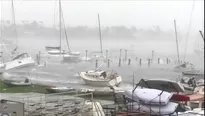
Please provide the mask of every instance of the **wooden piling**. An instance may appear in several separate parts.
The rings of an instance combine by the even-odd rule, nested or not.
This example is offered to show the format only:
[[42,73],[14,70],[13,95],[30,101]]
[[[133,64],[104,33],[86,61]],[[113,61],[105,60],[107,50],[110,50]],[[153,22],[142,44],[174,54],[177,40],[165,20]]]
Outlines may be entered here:
[[122,49],[120,49],[120,58],[121,60],[121,55]]
[[124,60],[127,61],[127,48],[125,51],[125,56]]
[[108,59],[108,50],[106,50],[106,62]]
[[110,59],[108,59],[107,66],[109,69],[110,65]]
[[167,58],[166,61],[167,64],[169,64],[169,58]]
[[119,63],[118,65],[120,68],[121,64],[121,59],[119,59]]
[[151,60],[149,57],[148,62],[148,66],[150,66]]
[[128,65],[132,64],[131,63],[131,59],[128,59]]
[[139,62],[140,67],[142,64],[142,59],[140,57]]
[[98,66],[98,60],[96,60],[96,69]]
[[86,60],[87,62],[87,59],[88,55],[87,57],[88,50],[85,50],[85,54]]
[[40,65],[40,61],[41,59],[40,60],[41,56],[41,52],[39,50],[38,59]]
[[158,58],[158,64],[160,64],[160,58]]
[[36,61],[39,66],[39,57],[37,53],[36,55]]

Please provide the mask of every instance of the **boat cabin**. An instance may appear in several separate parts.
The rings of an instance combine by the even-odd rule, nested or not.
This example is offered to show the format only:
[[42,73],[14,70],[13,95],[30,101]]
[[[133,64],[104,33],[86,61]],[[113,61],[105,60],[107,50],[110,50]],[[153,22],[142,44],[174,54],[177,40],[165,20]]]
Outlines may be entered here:
[[97,78],[102,77],[106,78],[107,77],[107,73],[104,71],[86,71],[86,74],[84,75],[91,77],[96,77]]

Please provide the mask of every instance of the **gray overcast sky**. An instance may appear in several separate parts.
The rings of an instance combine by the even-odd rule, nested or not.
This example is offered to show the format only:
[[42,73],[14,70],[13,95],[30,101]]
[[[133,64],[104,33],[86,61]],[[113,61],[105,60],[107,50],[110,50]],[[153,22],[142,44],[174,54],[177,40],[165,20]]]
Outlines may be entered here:
[[[139,28],[152,28],[153,25],[159,25],[163,29],[173,29],[173,20],[176,19],[178,27],[181,30],[187,29],[189,25],[189,22],[191,14],[193,2],[192,0],[183,0],[179,1],[175,0],[169,1],[154,1],[149,0],[145,1],[101,1],[76,1],[68,0],[70,1],[63,0],[62,4],[64,15],[66,21],[66,25],[74,26],[78,25],[97,26],[97,13],[100,13],[101,23],[102,26],[122,25],[129,26],[133,25]],[[16,17],[17,22],[24,20],[34,20],[43,21],[45,25],[54,25],[54,11],[57,12],[58,5],[56,0],[48,0],[44,1],[36,0],[23,1],[19,0],[14,0],[15,9]],[[194,5],[194,9],[192,19],[192,24],[191,28],[197,30],[202,29],[202,25],[204,10],[204,0],[195,0]],[[2,15],[3,19],[11,19],[11,4],[10,0],[3,0],[3,3],[1,0],[1,6],[3,11]],[[58,18],[56,13],[55,17]],[[57,24],[57,19],[55,21]]]

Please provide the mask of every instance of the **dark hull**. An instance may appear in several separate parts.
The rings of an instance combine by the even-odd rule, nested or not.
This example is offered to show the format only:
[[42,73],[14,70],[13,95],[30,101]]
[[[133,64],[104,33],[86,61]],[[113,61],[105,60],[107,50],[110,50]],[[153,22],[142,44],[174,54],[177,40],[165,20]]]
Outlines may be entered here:
[[44,89],[49,93],[58,93],[67,92],[71,92],[75,90],[73,89],[61,90],[60,90],[49,88]]

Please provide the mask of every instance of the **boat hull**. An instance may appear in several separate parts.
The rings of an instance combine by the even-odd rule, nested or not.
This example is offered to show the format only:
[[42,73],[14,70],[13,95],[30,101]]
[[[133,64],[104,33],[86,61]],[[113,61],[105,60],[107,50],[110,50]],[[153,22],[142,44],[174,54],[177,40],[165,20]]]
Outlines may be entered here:
[[116,77],[115,79],[107,80],[100,80],[90,79],[87,77],[85,75],[86,72],[82,72],[79,74],[81,78],[82,78],[85,83],[85,84],[93,86],[103,87],[112,86],[116,86],[120,85],[122,81],[121,76]]
[[4,81],[4,85],[5,84],[9,87],[22,87],[31,86],[33,84],[29,83],[16,83],[12,82]]
[[27,57],[29,58],[26,58],[14,60],[5,64],[5,71],[10,71],[11,70],[23,68],[27,68],[30,67],[35,66],[35,62],[31,57]]

